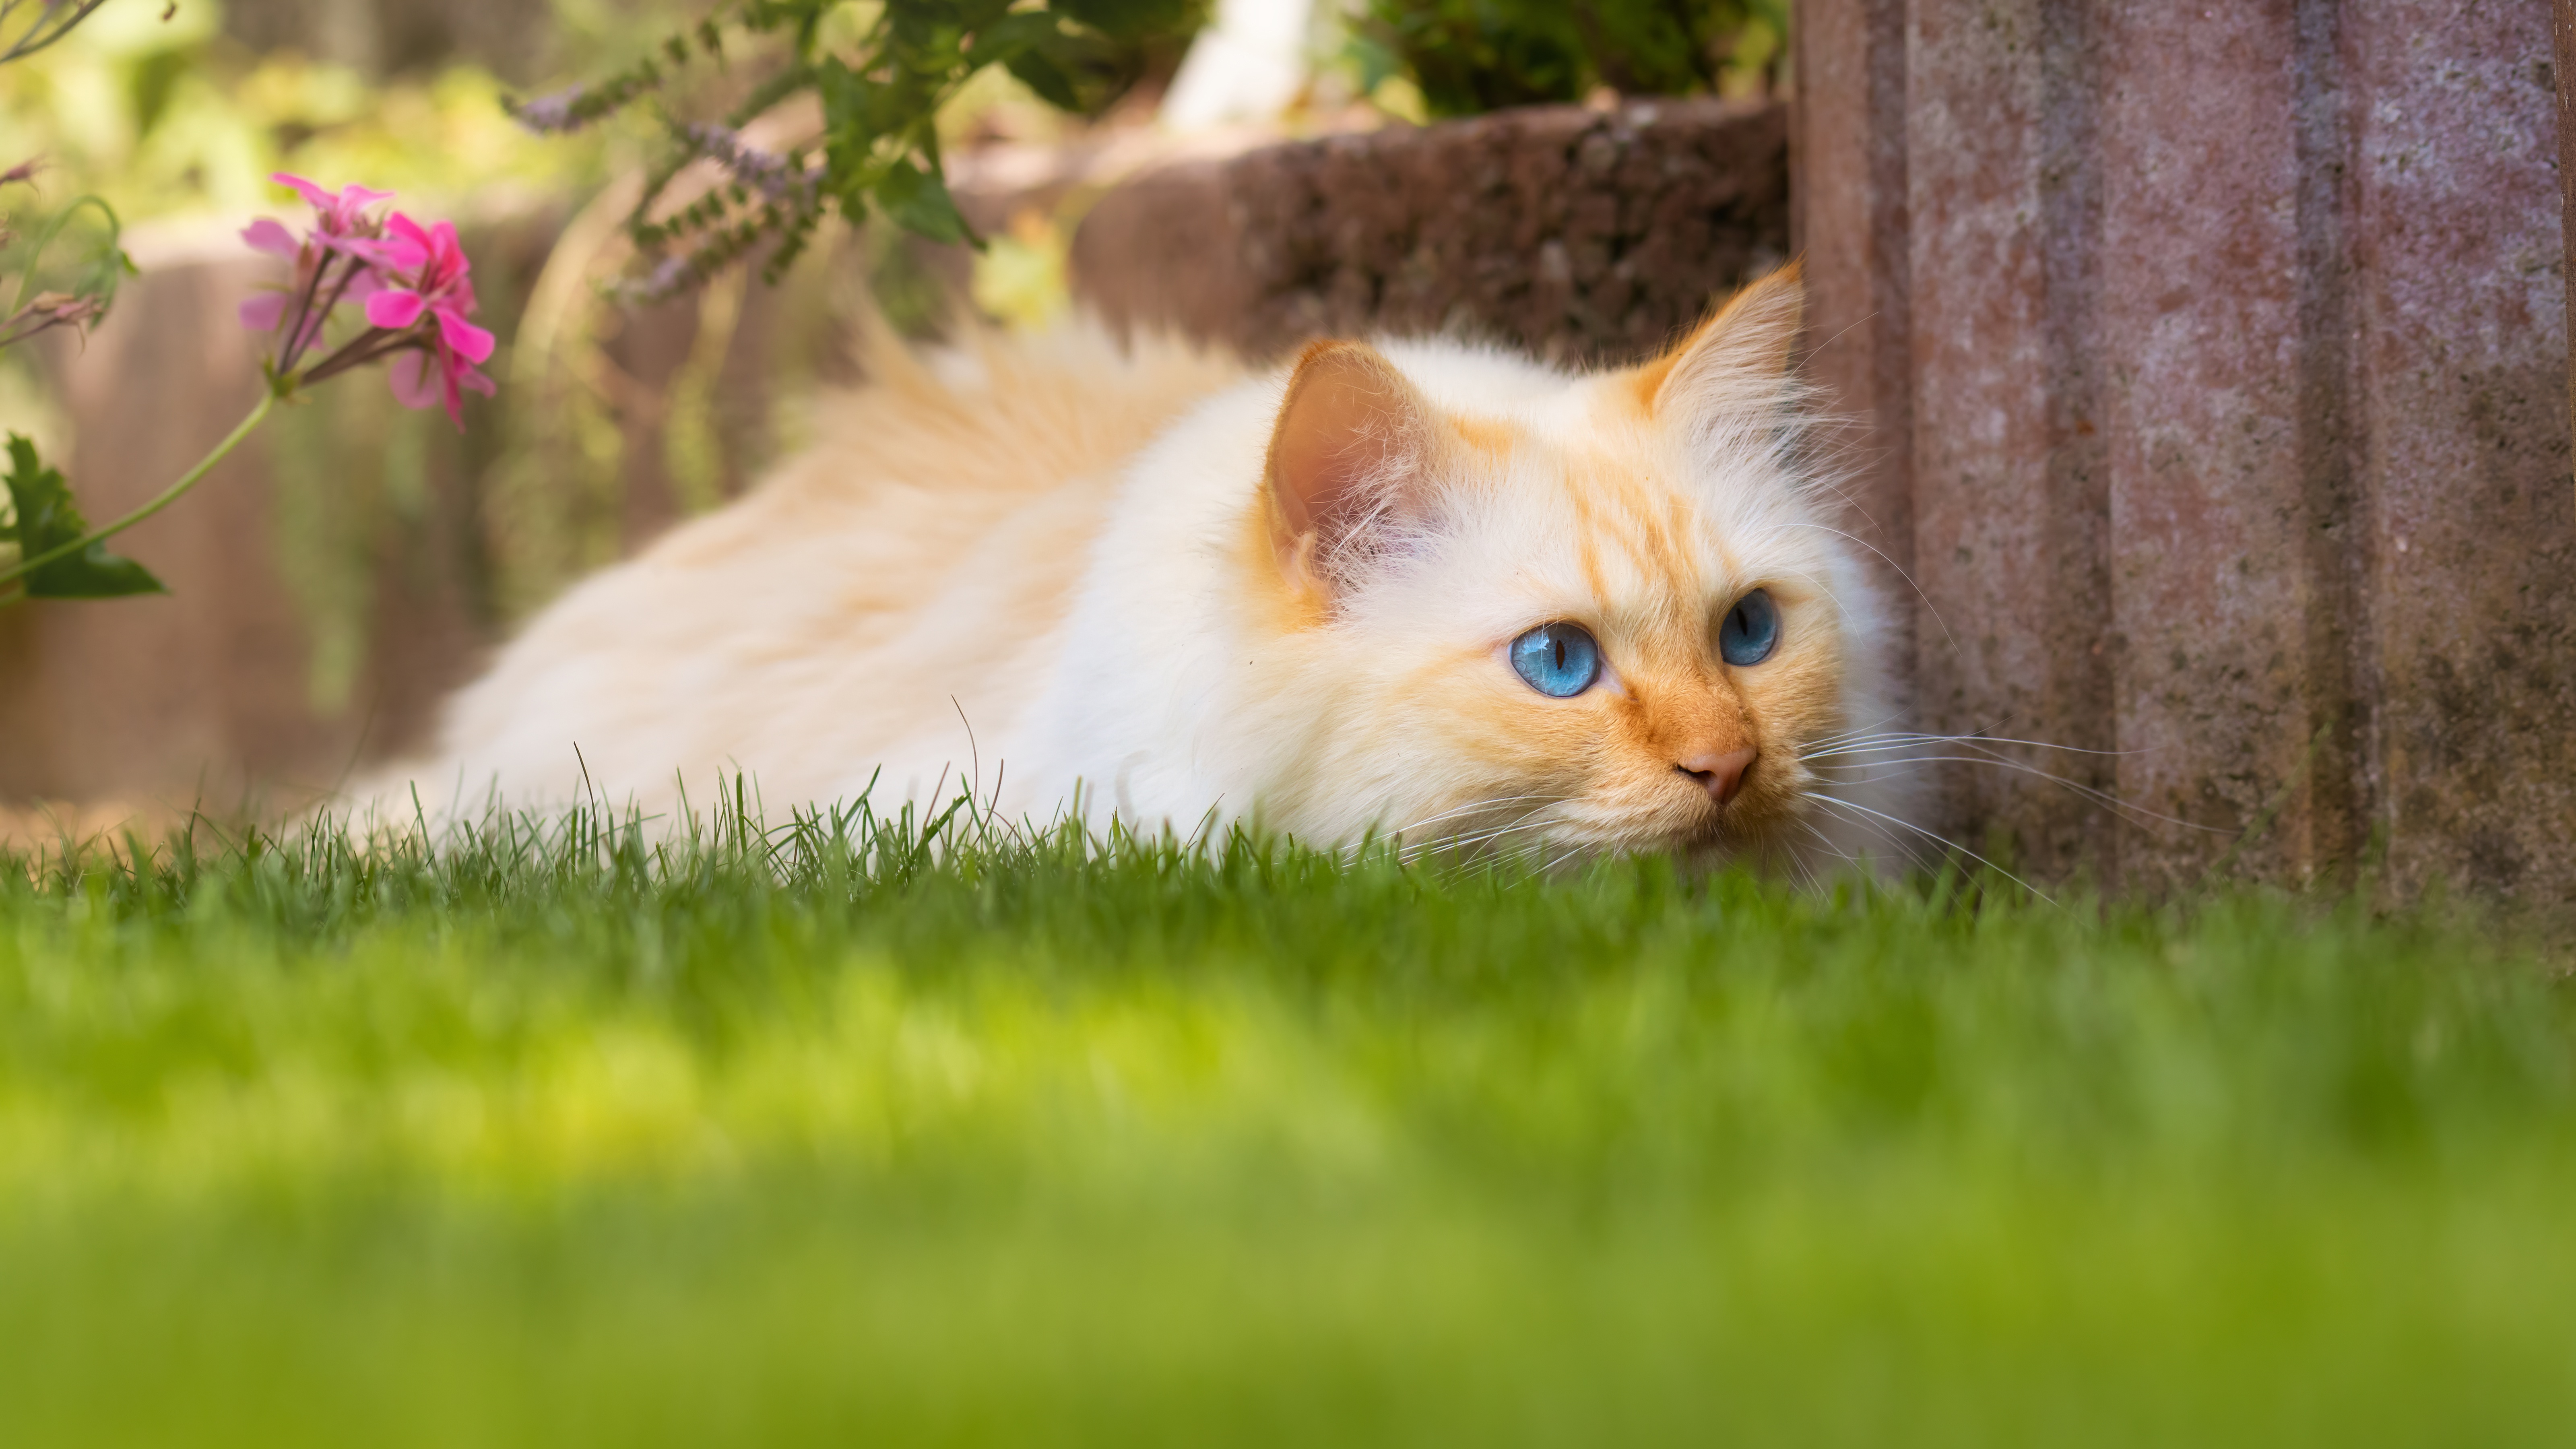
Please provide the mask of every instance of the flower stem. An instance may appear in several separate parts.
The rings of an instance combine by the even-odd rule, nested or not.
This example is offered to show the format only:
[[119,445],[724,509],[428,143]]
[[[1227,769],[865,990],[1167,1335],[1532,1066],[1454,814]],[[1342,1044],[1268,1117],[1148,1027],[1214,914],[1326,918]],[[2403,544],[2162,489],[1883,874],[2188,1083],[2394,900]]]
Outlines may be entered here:
[[371,325],[368,330],[349,340],[333,353],[304,372],[298,380],[298,386],[309,386],[387,355],[418,338],[413,331],[397,332]]
[[[262,423],[276,400],[275,390],[263,387],[259,400],[246,417],[205,456],[161,494],[129,513],[74,540],[20,561],[0,572],[0,584],[9,583],[63,557],[72,556],[156,514],[189,491],[221,460]],[[0,608],[17,602],[27,596],[24,592],[0,598]]]

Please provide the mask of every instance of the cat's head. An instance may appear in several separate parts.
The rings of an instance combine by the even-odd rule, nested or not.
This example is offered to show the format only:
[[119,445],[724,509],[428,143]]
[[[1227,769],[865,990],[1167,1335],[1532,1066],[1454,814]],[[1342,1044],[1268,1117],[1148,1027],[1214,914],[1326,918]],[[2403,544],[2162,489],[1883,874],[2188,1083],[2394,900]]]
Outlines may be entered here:
[[1290,829],[1344,838],[1369,830],[1541,851],[1797,847],[1815,832],[1820,779],[1801,756],[1878,708],[1878,611],[1825,491],[1809,473],[1791,356],[1801,312],[1794,267],[1749,286],[1660,359],[1626,370],[1573,377],[1464,350],[1320,342],[1307,348],[1289,377],[1268,448],[1266,494],[1244,549],[1260,595],[1270,698],[1301,718],[1283,730],[1268,811]]

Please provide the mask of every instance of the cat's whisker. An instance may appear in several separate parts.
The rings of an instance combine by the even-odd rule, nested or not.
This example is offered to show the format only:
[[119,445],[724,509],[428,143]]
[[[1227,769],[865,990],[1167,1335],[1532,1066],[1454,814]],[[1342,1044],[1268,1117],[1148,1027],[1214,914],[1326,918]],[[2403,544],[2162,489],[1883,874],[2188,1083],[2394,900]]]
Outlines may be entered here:
[[1813,529],[1837,535],[1878,556],[1912,588],[1944,633],[1945,640],[1955,655],[1962,652],[1937,607],[1908,570],[1883,550],[1846,530],[1819,523],[1791,520],[1780,525],[1785,527]]
[[1552,875],[1556,870],[1572,861],[1589,849],[1586,845],[1578,843],[1568,847],[1562,852],[1546,861],[1538,870],[1541,876]]
[[1542,829],[1555,822],[1535,819],[1531,814],[1505,824],[1474,832],[1433,837],[1411,848],[1417,853],[1447,849],[1468,849],[1517,833]]
[[1817,841],[1826,852],[1855,867],[1862,867],[1863,863],[1860,858],[1841,848],[1812,821],[1801,818],[1795,822]]
[[1807,748],[1813,749],[1866,738],[1878,738],[1886,726],[1902,717],[1901,711],[1891,711],[1869,724],[1836,732],[1808,742]]
[[1819,792],[1811,792],[1808,798],[1830,806],[1857,812],[1918,834],[1950,850],[1954,850],[2019,886],[2025,891],[2054,907],[2059,904],[2056,900],[1986,857],[1954,841],[1949,840],[1926,828],[1858,803]]
[[1948,734],[1929,732],[1892,731],[1860,737],[1870,742],[1925,743],[1950,743],[1979,746],[1999,744],[2018,745],[2070,753],[2119,758],[2152,754],[2148,749],[2104,750],[1979,733],[1967,734]]
[[1488,846],[1493,841],[1433,841],[1406,853],[1404,860],[1408,864],[1437,859],[1455,864],[1469,864],[1473,861],[1490,861],[1497,858],[1497,853],[1484,853],[1480,846]]
[[1934,737],[1913,735],[1909,733],[1873,730],[1851,732],[1810,741],[1801,751],[1801,758],[1816,758],[1836,753],[1862,750],[1910,747],[1916,744],[1933,741]]
[[1797,865],[1804,879],[1805,889],[1820,895],[1825,893],[1827,872],[1812,859],[1794,858]]
[[1551,794],[1525,794],[1483,798],[1419,820],[1398,828],[1389,834],[1399,837],[1447,820],[1480,812],[1504,805],[1536,801],[1552,804],[1561,802],[1564,797]]
[[1881,822],[1863,817],[1845,816],[1844,821],[1866,831],[1873,837],[1883,842],[1910,866],[1920,870],[1932,865],[1932,858],[1920,841],[1897,833]]
[[[1391,834],[1398,837],[1408,837],[1428,828],[1465,817],[1481,816],[1516,804],[1527,807],[1512,818],[1520,820],[1559,804],[1565,803],[1568,797],[1552,792],[1488,797],[1449,809],[1411,823]],[[1467,828],[1471,831],[1479,827],[1472,823]]]
[[[2014,744],[2103,757],[2123,757],[2147,751],[2105,751],[1984,735],[1951,735],[1928,732],[1885,732],[1866,736],[1828,748],[1811,748],[1800,756],[1801,762],[1820,769],[1860,767],[1827,765],[1819,762],[1865,756],[1894,757],[1870,763],[1889,765],[1964,763],[1991,765],[2048,780],[2118,813],[2206,833],[2225,834],[2230,832],[2154,811],[2106,792],[2006,756],[1990,747],[1997,744]],[[1974,751],[1973,755],[1921,755],[1913,751],[1946,745]]]
[[[1960,763],[2001,768],[2043,779],[2126,818],[2136,817],[2131,822],[2151,821],[2209,834],[2227,835],[2233,832],[2153,811],[2110,793],[2018,761],[1989,754],[1963,755],[1902,756],[1894,759],[1814,766],[1820,770],[1887,770],[1903,766]],[[1835,783],[1874,783],[1885,776],[1875,775],[1859,780],[1839,780]]]
[[1519,832],[1543,829],[1556,822],[1537,818],[1549,807],[1542,804],[1509,823],[1482,831],[1459,835],[1440,836],[1400,849],[1399,858],[1408,862],[1435,851],[1448,850],[1469,850]]
[[1845,618],[1851,618],[1852,614],[1843,601],[1822,579],[1812,573],[1802,570],[1785,571],[1782,576],[1802,580],[1809,584],[1827,597]]
[[[1858,857],[1840,847],[1811,821],[1800,819],[1796,823],[1813,837],[1822,850],[1857,871],[1864,871],[1868,868]],[[1788,858],[1803,874],[1808,889],[1821,892],[1823,888],[1822,873],[1813,861],[1800,852],[1790,852]]]

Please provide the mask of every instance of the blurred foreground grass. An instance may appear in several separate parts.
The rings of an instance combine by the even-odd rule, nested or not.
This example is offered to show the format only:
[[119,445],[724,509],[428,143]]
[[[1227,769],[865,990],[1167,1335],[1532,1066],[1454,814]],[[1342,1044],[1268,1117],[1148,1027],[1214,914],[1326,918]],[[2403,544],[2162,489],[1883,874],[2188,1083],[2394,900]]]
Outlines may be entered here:
[[1820,896],[1627,861],[1569,879],[1325,860],[1284,850],[1052,842],[923,851],[917,830],[860,823],[654,849],[583,822],[360,858],[319,842],[166,848],[151,868],[0,868],[0,1394],[13,1444],[1110,1443],[2558,1443],[2576,1419],[2576,1015],[2552,962],[2438,908],[2379,920],[2353,906],[2240,893],[2183,910],[2050,905],[1928,887]]

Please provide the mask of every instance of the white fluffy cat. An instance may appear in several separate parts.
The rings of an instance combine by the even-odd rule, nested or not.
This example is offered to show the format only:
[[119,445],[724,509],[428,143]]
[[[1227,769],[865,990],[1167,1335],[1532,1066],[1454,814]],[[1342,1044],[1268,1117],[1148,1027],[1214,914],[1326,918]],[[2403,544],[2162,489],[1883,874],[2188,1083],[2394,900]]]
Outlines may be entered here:
[[1794,268],[1748,287],[1663,358],[1626,370],[1578,374],[1451,342],[1314,343],[1293,364],[1258,374],[1166,344],[1117,348],[1093,331],[1022,344],[984,338],[933,367],[884,348],[871,387],[836,407],[831,437],[748,496],[578,587],[542,614],[451,707],[437,756],[377,782],[375,809],[408,821],[413,787],[435,814],[596,798],[668,813],[740,771],[768,809],[871,797],[879,810],[972,786],[1007,816],[1117,818],[1146,829],[1242,819],[1319,843],[1382,833],[1547,851],[1678,848],[1826,858],[1863,855],[1897,806],[1875,786],[1821,783],[1806,755],[1890,717],[1879,607],[1820,486],[1805,473],[1790,352],[1800,315]]

